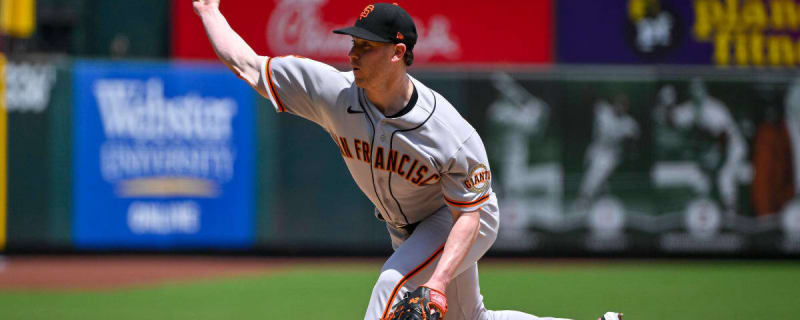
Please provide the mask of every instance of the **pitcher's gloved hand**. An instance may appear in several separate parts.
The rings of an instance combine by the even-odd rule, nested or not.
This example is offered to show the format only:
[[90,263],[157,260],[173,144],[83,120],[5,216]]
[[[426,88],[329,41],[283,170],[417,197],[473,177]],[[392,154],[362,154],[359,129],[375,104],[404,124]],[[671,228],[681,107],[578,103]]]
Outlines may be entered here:
[[414,291],[406,293],[405,297],[393,306],[393,310],[386,320],[442,320],[447,310],[447,303],[445,294],[437,290],[421,286]]

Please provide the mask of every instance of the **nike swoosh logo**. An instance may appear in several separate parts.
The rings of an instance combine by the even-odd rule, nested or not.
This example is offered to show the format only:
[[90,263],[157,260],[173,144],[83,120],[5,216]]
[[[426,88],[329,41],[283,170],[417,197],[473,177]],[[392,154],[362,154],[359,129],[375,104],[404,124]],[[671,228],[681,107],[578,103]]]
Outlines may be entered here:
[[358,110],[354,110],[353,111],[352,106],[348,106],[347,111],[347,113],[351,114],[364,113],[364,111]]

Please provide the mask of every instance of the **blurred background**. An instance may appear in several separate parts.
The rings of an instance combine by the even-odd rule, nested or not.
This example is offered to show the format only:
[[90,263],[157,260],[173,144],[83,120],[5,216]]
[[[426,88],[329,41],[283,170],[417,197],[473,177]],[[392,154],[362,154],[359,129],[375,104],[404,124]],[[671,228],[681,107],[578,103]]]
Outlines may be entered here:
[[[449,1],[402,3],[416,20],[420,36],[411,73],[446,96],[485,138],[504,217],[500,238],[492,254],[532,256],[642,255],[759,256],[792,256],[800,252],[800,204],[796,195],[800,181],[800,83],[795,80],[800,59],[800,2],[789,0],[737,1],[696,0],[690,1],[623,0],[609,1],[507,1],[500,3]],[[2,182],[0,214],[0,248],[7,252],[228,252],[294,254],[381,254],[389,252],[383,227],[372,217],[372,209],[350,178],[326,132],[299,118],[275,115],[269,101],[256,94],[218,63],[189,0],[2,0],[0,8],[3,60]],[[364,1],[276,0],[251,3],[222,2],[222,10],[233,27],[258,53],[271,56],[297,54],[345,68],[349,39],[332,34],[331,29],[351,24]]]
[[[446,96],[485,138],[504,217],[500,238],[492,253],[522,255],[707,255],[790,256],[800,252],[800,204],[796,195],[800,181],[800,83],[795,79],[800,59],[800,4],[796,1],[659,1],[655,0],[462,2],[449,0],[433,2],[408,1],[402,4],[416,20],[420,36],[411,73]],[[269,101],[254,93],[218,63],[189,0],[2,0],[0,8],[3,61],[2,182],[0,214],[0,248],[7,252],[51,252],[222,251],[303,254],[372,254],[389,252],[384,229],[372,217],[372,207],[356,188],[326,133],[305,120],[275,115]],[[349,40],[329,31],[351,23],[364,1],[276,0],[247,4],[223,2],[222,9],[231,25],[261,55],[298,54],[345,68]]]
[[[499,238],[482,265],[481,282],[487,305],[589,320],[612,308],[636,319],[784,319],[796,317],[800,223],[800,0],[591,0],[424,1],[400,1],[415,19],[420,36],[410,73],[445,96],[480,133],[486,145],[503,216]],[[0,291],[0,319],[148,319],[295,318],[360,318],[382,258],[392,252],[384,226],[373,217],[373,208],[352,181],[330,136],[310,121],[275,113],[273,106],[218,62],[189,0],[0,0],[0,289],[24,291]],[[350,39],[330,31],[351,24],[368,0],[224,0],[221,9],[231,25],[259,54],[273,56],[295,54],[323,61],[345,70]],[[27,292],[30,288],[93,288],[108,280],[113,288],[147,283],[179,274],[190,280],[223,270],[263,271],[284,270],[268,277],[137,290],[78,294]],[[368,256],[375,260],[328,261],[319,257]],[[156,255],[153,264],[131,257]],[[587,258],[660,258],[655,261]],[[298,260],[258,260],[276,257],[306,257]],[[346,298],[341,289],[365,299]],[[160,273],[171,265],[179,271]],[[206,268],[189,272],[191,264]]]

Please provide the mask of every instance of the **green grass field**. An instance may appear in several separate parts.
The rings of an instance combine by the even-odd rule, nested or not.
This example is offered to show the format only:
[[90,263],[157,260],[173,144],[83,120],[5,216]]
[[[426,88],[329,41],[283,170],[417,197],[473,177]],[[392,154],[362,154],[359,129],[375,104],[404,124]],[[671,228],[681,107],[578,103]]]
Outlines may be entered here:
[[[481,264],[481,284],[486,306],[491,309],[515,309],[543,316],[557,316],[578,319],[595,319],[605,311],[624,311],[627,320],[688,319],[800,319],[800,262],[566,262],[546,261],[529,263],[489,262]],[[304,264],[290,270],[241,277],[166,284],[115,290],[73,291],[0,291],[0,319],[59,319],[145,320],[163,319],[363,319],[363,314],[379,264],[354,264],[321,267]]]

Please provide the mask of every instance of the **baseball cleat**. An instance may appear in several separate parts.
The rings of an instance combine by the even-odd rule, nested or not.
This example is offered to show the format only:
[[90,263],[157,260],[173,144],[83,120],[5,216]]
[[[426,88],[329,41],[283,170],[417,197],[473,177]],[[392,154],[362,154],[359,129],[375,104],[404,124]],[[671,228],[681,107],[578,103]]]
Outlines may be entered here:
[[622,320],[623,313],[610,312],[606,312],[604,315],[597,319],[600,320]]

